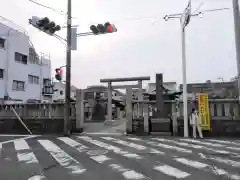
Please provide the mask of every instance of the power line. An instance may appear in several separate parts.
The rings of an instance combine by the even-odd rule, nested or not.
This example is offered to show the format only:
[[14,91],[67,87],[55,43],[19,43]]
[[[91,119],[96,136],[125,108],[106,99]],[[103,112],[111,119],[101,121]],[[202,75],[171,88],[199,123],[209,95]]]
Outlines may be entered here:
[[198,7],[194,10],[192,14],[194,14],[199,11],[201,7],[202,7],[204,3],[202,2],[201,2]]
[[199,11],[203,13],[206,12],[214,12],[215,11],[228,10],[232,8],[218,8],[220,9],[215,9],[205,10]]
[[41,3],[37,2],[33,0],[28,0],[31,2],[38,5],[51,10],[58,14],[62,15],[66,15],[66,13],[65,13],[61,10],[56,9],[52,7],[45,5]]

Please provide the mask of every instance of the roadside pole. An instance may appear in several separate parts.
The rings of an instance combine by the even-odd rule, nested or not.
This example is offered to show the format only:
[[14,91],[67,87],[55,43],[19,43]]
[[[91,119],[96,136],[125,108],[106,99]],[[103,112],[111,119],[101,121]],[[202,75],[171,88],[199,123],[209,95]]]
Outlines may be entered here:
[[68,0],[67,9],[67,40],[66,57],[66,77],[65,94],[65,104],[64,121],[64,135],[66,135],[66,136],[70,135],[70,108],[71,90],[71,28],[72,24],[71,19],[71,0]]
[[234,23],[235,35],[236,52],[236,56],[237,70],[237,77],[238,93],[238,99],[240,104],[240,26],[239,9],[239,1],[237,0],[232,0],[233,8]]
[[183,107],[184,123],[184,137],[188,137],[189,132],[188,131],[188,104],[187,87],[187,79],[186,64],[186,60],[185,37],[185,28],[183,24],[181,24],[181,33],[182,45],[182,71],[183,87]]

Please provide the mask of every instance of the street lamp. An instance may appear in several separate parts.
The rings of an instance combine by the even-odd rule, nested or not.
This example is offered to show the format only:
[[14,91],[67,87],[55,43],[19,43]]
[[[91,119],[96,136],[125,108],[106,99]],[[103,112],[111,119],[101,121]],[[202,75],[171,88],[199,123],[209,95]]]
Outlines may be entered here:
[[184,137],[188,137],[188,111],[187,107],[188,103],[187,89],[187,85],[186,68],[186,59],[185,40],[185,29],[189,23],[192,15],[191,12],[191,1],[189,1],[187,7],[185,8],[183,13],[177,14],[166,15],[164,18],[165,21],[167,21],[170,19],[176,18],[180,19],[181,29],[182,48],[182,71],[183,89],[183,102],[184,108],[183,106],[184,116]]
[[238,94],[238,98],[240,104],[240,25],[239,20],[240,22],[239,13],[239,1],[237,0],[232,0],[233,8],[234,23],[235,35],[236,52],[237,69],[237,78]]
[[[201,11],[197,13],[192,14],[191,11],[191,0],[189,0],[187,7],[185,8],[183,13],[173,14],[167,15],[162,18],[166,21],[170,20],[168,19],[173,19],[175,18],[180,19],[181,29],[182,48],[182,71],[183,89],[183,102],[184,108],[183,106],[184,116],[184,137],[188,137],[188,108],[188,103],[187,88],[187,84],[186,65],[186,59],[185,40],[185,30],[187,26],[190,22],[192,16],[198,16],[202,17],[203,16],[203,12],[207,12],[223,10],[230,9],[228,8],[215,9],[209,10]],[[239,54],[239,62],[240,62],[240,52]],[[240,44],[239,42],[239,46],[240,48]],[[240,63],[239,63],[239,67],[240,67]]]

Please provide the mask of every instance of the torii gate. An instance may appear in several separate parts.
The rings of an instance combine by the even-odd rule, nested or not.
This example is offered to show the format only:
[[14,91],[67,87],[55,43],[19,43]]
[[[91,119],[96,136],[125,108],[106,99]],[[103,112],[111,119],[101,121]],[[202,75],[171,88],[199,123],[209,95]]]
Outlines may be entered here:
[[[150,80],[150,76],[145,76],[141,77],[136,77],[118,78],[104,79],[100,79],[100,82],[103,83],[108,83],[108,99],[107,110],[107,114],[108,120],[112,120],[112,89],[128,89],[137,88],[139,91],[138,95],[139,99],[142,99],[142,81],[149,80]],[[117,82],[126,82],[129,81],[137,81],[138,83],[134,85],[117,85],[113,86],[112,83]]]

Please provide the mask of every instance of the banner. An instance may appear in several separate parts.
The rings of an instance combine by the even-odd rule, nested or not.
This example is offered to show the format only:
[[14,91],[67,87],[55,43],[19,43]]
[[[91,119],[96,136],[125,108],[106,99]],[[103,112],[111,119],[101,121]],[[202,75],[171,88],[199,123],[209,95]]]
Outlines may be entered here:
[[210,116],[209,107],[208,94],[204,93],[199,93],[197,94],[198,96],[198,110],[201,121],[201,126],[202,130],[208,130],[212,129],[210,127]]

